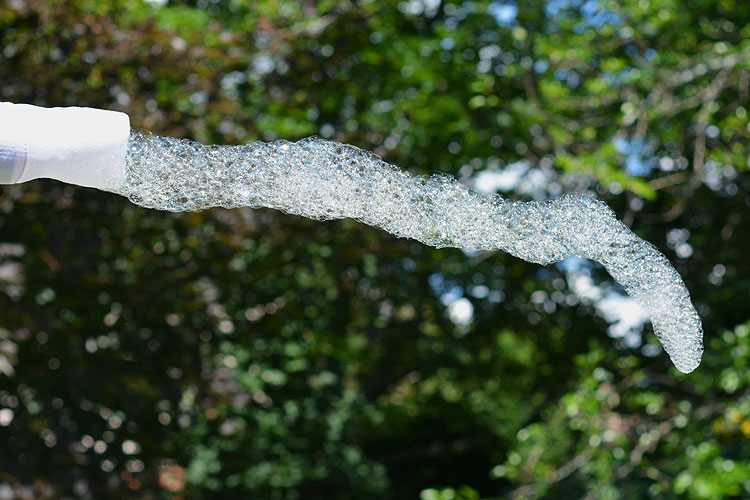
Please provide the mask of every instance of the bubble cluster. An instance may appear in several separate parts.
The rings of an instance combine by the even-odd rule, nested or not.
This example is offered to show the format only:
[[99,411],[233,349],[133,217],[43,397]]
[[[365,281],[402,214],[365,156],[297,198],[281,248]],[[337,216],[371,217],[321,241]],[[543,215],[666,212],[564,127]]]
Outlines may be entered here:
[[629,230],[606,204],[587,194],[569,194],[556,199],[522,202],[479,192],[446,175],[415,176],[389,164],[371,152],[314,137],[297,141],[255,142],[239,146],[208,146],[189,140],[161,137],[134,130],[130,136],[126,165],[126,179],[118,192],[140,206],[167,211],[195,211],[215,207],[266,207],[318,220],[351,218],[382,229],[396,236],[413,239],[435,247],[455,247],[472,251],[500,249],[525,260],[545,265],[574,256],[598,261],[650,315],[657,336],[679,371],[690,372],[699,365],[703,349],[701,322],[680,276],[661,252]]

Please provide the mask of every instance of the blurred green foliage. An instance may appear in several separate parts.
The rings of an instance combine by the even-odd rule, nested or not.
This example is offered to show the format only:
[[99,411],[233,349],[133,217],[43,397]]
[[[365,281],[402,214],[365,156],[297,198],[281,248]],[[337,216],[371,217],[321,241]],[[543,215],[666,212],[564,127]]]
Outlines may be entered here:
[[[348,221],[318,223],[264,210],[214,210],[189,215],[143,210],[114,195],[43,181],[0,188],[0,498],[419,498],[426,500],[513,498],[598,499],[651,498],[745,498],[750,496],[750,436],[748,284],[748,162],[750,70],[750,3],[738,0],[552,0],[520,2],[225,0],[170,1],[112,0],[10,0],[0,3],[0,99],[49,106],[76,105],[126,110],[133,124],[163,134],[225,144],[317,134],[370,149],[415,173],[444,172],[471,182],[483,174],[524,167],[522,178],[504,190],[509,197],[547,196],[570,190],[594,190],[614,207],[626,223],[665,252],[685,278],[707,328],[705,363],[686,376],[671,367],[647,327],[613,339],[596,300],[573,286],[584,270],[596,290],[618,293],[600,267],[540,267],[500,254],[475,255],[427,248]],[[469,321],[453,314],[457,299],[471,304]]]

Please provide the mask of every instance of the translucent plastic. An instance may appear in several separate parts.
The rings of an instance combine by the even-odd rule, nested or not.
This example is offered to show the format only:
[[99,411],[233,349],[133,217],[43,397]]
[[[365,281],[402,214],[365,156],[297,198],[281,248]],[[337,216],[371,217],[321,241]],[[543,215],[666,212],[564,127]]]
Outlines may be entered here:
[[284,141],[251,143],[240,146],[208,146],[194,142],[132,131],[126,159],[126,179],[118,192],[140,206],[169,211],[195,211],[215,207],[266,207],[315,219],[352,218],[400,237],[411,238],[435,247],[456,247],[468,250],[491,250],[500,249],[525,260],[545,265],[574,256],[598,261],[650,315],[654,331],[679,371],[690,372],[699,365],[703,349],[701,322],[680,276],[661,252],[629,230],[606,204],[589,195],[574,194],[544,201],[520,202],[478,192],[448,176],[416,177],[383,161],[380,157],[355,147],[311,137],[295,143]]

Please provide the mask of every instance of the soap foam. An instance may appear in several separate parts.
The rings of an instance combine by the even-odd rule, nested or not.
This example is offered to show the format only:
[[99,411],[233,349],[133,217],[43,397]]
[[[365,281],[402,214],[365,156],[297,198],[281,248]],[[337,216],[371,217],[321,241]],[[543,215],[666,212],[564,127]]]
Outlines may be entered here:
[[195,211],[216,207],[266,207],[318,220],[352,218],[400,237],[410,238],[438,248],[455,247],[472,251],[503,250],[526,261],[547,265],[573,256],[599,261],[632,298],[649,312],[655,333],[679,370],[688,373],[699,365],[703,349],[701,323],[679,274],[656,248],[631,232],[605,203],[588,194],[570,194],[551,200],[523,202],[481,193],[446,175],[414,176],[359,148],[313,137],[297,141],[255,142],[239,146],[208,146],[188,140],[157,136],[132,130],[126,161],[126,179],[118,191],[139,206],[168,211]]

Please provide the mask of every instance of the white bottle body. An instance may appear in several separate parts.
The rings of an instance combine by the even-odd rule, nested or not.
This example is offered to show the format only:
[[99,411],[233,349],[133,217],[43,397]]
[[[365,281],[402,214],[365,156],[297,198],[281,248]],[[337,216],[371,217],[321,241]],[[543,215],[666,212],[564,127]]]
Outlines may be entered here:
[[0,105],[0,183],[9,184],[20,183],[40,178],[49,178],[68,183],[115,192],[122,184],[125,174],[125,160],[130,129],[129,118],[125,113],[81,107],[45,108],[24,104],[2,103]]

